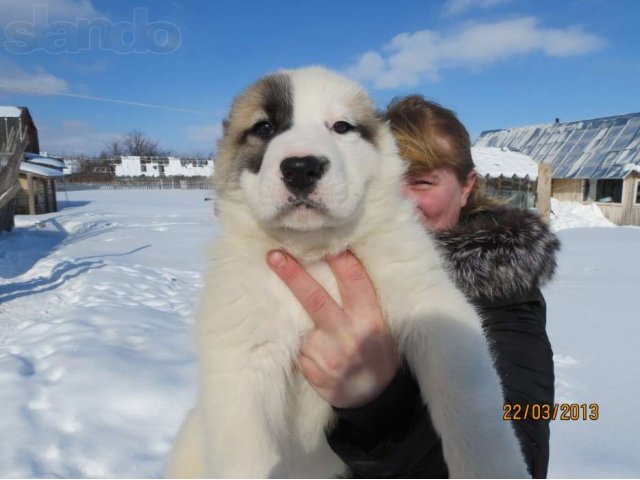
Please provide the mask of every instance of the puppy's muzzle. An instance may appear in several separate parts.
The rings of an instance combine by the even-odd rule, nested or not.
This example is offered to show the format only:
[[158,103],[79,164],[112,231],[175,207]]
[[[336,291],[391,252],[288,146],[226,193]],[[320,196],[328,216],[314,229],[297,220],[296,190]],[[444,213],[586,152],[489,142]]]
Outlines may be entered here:
[[306,196],[314,190],[319,180],[323,176],[327,169],[329,162],[325,157],[306,156],[304,157],[290,157],[285,159],[281,162],[280,167],[283,176],[282,179],[287,189],[297,197]]

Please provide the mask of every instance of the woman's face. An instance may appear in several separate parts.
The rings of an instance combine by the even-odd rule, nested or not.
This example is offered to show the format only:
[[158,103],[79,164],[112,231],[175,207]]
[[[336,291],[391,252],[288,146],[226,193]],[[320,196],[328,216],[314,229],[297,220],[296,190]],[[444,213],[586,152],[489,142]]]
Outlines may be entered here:
[[472,169],[463,185],[461,184],[452,170],[445,168],[437,168],[415,177],[409,177],[403,189],[404,195],[413,201],[421,215],[422,223],[429,229],[435,231],[445,230],[457,224],[459,220],[461,211],[466,204],[476,178],[476,173]]

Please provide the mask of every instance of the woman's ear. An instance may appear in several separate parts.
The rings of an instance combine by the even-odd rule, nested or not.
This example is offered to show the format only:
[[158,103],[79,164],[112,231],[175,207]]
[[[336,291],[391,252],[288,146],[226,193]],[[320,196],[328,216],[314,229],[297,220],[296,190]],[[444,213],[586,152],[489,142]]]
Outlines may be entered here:
[[473,189],[475,183],[477,178],[477,175],[475,169],[472,169],[468,174],[462,189],[462,194],[461,205],[462,207],[466,206],[468,198]]

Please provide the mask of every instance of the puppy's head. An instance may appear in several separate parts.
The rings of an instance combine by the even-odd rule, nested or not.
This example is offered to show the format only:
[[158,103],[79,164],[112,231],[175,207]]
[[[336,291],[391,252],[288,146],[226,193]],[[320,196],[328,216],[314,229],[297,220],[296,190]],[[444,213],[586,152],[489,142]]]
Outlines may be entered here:
[[366,196],[369,182],[378,170],[381,155],[377,146],[381,123],[373,103],[360,87],[346,78],[322,68],[313,67],[299,70],[283,71],[264,77],[235,99],[224,129],[224,134],[219,144],[214,183],[219,197],[240,199],[248,204],[256,220],[267,227],[303,231],[310,231],[346,225],[357,219]]

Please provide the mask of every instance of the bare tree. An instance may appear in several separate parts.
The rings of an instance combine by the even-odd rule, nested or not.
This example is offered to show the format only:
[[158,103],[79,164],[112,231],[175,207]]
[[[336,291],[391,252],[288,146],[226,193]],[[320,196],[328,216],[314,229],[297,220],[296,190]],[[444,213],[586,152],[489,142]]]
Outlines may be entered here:
[[148,137],[144,133],[134,130],[119,137],[115,137],[106,144],[104,149],[100,154],[100,158],[111,158],[124,155],[141,156],[165,156],[168,154],[159,148],[159,142]]
[[125,154],[124,147],[122,144],[122,138],[115,137],[107,143],[104,150],[100,154],[100,158],[109,158],[123,155]]
[[122,139],[122,144],[126,153],[126,154],[134,156],[159,156],[163,153],[159,147],[159,141],[153,140],[149,138],[140,131],[135,130],[126,134]]

